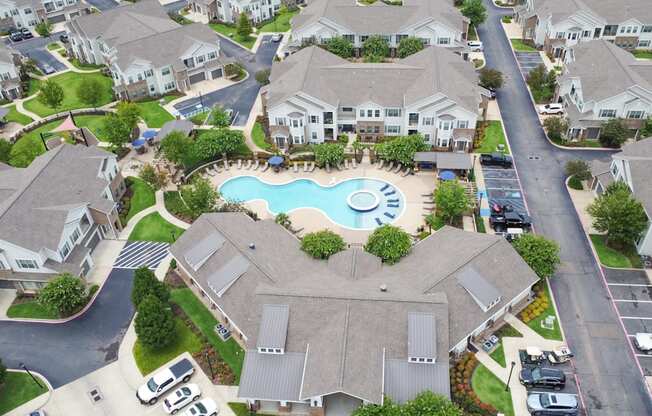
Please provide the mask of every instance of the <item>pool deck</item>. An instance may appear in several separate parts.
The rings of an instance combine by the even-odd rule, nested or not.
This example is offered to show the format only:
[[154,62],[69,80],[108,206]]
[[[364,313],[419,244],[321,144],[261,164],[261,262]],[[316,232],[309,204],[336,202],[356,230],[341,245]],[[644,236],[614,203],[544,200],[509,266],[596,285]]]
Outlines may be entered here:
[[[424,225],[424,214],[429,213],[423,209],[433,207],[424,203],[432,199],[423,195],[431,195],[434,190],[436,177],[433,171],[420,172],[404,177],[399,174],[377,169],[377,165],[362,162],[356,169],[341,170],[332,170],[329,174],[323,169],[316,168],[313,172],[303,172],[303,163],[297,173],[288,168],[277,173],[270,169],[265,172],[258,170],[237,169],[234,165],[229,170],[207,177],[218,187],[225,181],[231,178],[239,176],[255,176],[268,183],[281,184],[297,179],[312,179],[321,185],[328,186],[344,180],[355,178],[368,178],[377,179],[388,182],[401,191],[405,198],[405,208],[402,214],[391,223],[400,227],[411,234],[416,235],[418,227]],[[290,218],[294,229],[301,229],[300,235],[311,232],[326,229],[332,230],[342,236],[348,243],[359,244],[364,244],[372,230],[356,230],[344,227],[334,223],[326,215],[319,211],[311,208],[299,208],[289,213]],[[267,210],[265,201],[255,201],[245,204],[251,209],[257,213],[263,220],[274,216]]]

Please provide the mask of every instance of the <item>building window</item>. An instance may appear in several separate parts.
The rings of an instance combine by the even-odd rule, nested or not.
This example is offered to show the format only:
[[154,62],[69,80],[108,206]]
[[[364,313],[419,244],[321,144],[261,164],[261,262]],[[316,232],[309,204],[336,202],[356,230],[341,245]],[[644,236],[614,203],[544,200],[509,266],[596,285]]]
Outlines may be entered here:
[[434,117],[423,117],[422,122],[423,125],[426,126],[430,126],[434,125]]
[[652,25],[647,25],[642,27],[642,33],[652,33]]
[[628,114],[627,118],[632,119],[642,119],[644,116],[644,111],[636,110],[631,110],[633,111],[629,111]]
[[558,39],[562,39],[565,38],[565,32],[557,32],[556,34],[556,38]]
[[401,115],[401,109],[395,108],[389,108],[385,110],[385,113],[386,117],[400,117]]
[[603,118],[612,118],[616,117],[616,110],[614,109],[604,109],[600,110],[599,116]]
[[75,244],[81,235],[81,233],[78,228],[75,228],[72,233],[71,236],[71,241]]
[[360,42],[363,43],[368,39],[368,36],[366,35],[361,35],[360,38]]
[[276,117],[275,121],[277,126],[284,126],[286,125],[286,121],[284,117]]
[[167,67],[161,70],[163,71],[161,72],[163,76],[169,75],[170,73],[170,69],[171,68]]
[[438,40],[438,44],[441,45],[446,45],[450,44],[450,38],[448,37],[444,37],[446,38],[439,38]]
[[587,30],[586,29],[583,33],[583,37],[590,37],[591,32]]
[[25,9],[24,10],[24,14],[26,14],[27,15],[32,13],[32,10],[29,8]]
[[640,40],[637,47],[642,48],[646,48],[650,46],[651,42],[650,40]]
[[400,134],[400,126],[398,125],[386,125],[385,128],[385,133],[388,134]]
[[457,120],[458,128],[465,129],[469,127],[469,123],[468,120]]
[[374,117],[379,118],[380,116],[380,110],[378,109],[377,108],[374,112]]
[[68,242],[66,241],[62,247],[60,248],[59,252],[62,258],[65,259],[66,257],[70,252],[70,246]]
[[351,34],[347,34],[343,35],[343,38],[351,43],[354,43],[355,37],[355,35]]
[[342,107],[341,111],[344,112],[354,112],[354,109],[351,107]]
[[208,60],[211,60],[216,59],[217,55],[217,53],[215,52],[210,52],[208,55]]
[[319,117],[314,115],[311,115],[310,118],[310,123],[319,123]]
[[316,140],[318,139],[317,134],[317,132],[311,132],[311,138],[312,140]]
[[36,261],[31,259],[17,259],[16,262],[19,267],[19,268],[26,269],[38,269],[38,265]]
[[367,117],[369,118],[373,117],[373,111],[372,109],[368,109],[367,112]]
[[153,75],[153,70],[150,69],[150,70],[145,71],[145,76],[148,77],[152,77]]
[[365,111],[364,109],[360,109],[360,112],[359,110],[360,117],[364,117],[365,115]]

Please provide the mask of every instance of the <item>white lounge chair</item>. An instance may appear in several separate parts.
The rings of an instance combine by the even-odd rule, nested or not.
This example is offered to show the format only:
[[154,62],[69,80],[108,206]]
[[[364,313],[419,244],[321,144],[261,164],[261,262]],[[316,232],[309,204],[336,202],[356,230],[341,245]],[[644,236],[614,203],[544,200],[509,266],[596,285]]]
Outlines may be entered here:
[[237,168],[238,170],[242,169],[242,159],[238,159],[237,162]]
[[325,168],[328,174],[329,173],[331,172],[330,164],[328,163],[326,163]]
[[349,161],[350,160],[346,159],[344,161],[344,169],[348,170],[349,168]]
[[304,161],[303,170],[303,172],[308,172],[308,162],[306,161]]
[[383,169],[385,162],[384,160],[381,160],[378,166],[379,171],[380,170]]
[[229,161],[225,159],[224,162],[224,168],[227,172],[229,169]]
[[387,172],[391,171],[394,166],[394,162],[392,161],[391,160],[387,168],[386,167],[386,171],[389,171]]
[[294,173],[298,173],[298,162],[295,161],[293,164],[293,169]]
[[313,172],[315,169],[316,165],[314,161],[312,162],[311,162],[309,170],[309,172]]
[[263,166],[261,170],[261,172],[264,172],[269,169],[269,163],[266,161]]
[[357,162],[355,158],[354,157],[351,161],[352,164],[352,168],[355,169],[357,168]]
[[412,172],[412,168],[408,168],[401,176],[405,177],[406,176],[410,175]]
[[257,158],[252,168],[252,170],[258,170],[258,169],[260,166],[260,162]]
[[336,165],[337,170],[340,170],[341,172],[342,168],[342,163],[340,162],[339,161]]
[[402,169],[402,165],[403,164],[399,163],[398,164],[396,167],[393,171],[393,173],[397,173]]
[[250,169],[252,165],[252,161],[250,160],[251,159],[247,160],[245,167],[246,170],[249,170]]

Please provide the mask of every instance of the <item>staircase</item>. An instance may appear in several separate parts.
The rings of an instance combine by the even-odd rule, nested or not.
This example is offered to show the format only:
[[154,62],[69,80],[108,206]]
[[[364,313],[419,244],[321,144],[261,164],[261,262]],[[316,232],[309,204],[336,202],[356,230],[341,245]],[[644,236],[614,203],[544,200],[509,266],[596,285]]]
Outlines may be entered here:
[[476,182],[469,181],[467,182],[461,182],[462,185],[465,189],[465,193],[473,203],[475,207],[476,203],[477,205],[477,187],[475,183]]

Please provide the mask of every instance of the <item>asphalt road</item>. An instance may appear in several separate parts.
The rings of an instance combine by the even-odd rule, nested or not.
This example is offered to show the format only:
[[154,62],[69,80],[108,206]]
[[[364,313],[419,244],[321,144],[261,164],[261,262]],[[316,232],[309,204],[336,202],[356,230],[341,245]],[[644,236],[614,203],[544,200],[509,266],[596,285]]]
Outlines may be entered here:
[[100,368],[117,359],[119,345],[134,313],[130,298],[133,275],[133,270],[121,269],[113,269],[97,298],[88,311],[80,317],[64,324],[47,324],[0,321],[0,357],[8,368],[17,368],[22,361],[29,369],[36,370],[45,376],[55,388],[59,387]]
[[[589,415],[652,415],[652,404],[618,318],[611,302],[573,206],[564,186],[564,165],[567,160],[578,158],[591,159],[608,157],[608,152],[566,151],[555,147],[546,140],[505,34],[501,27],[500,17],[512,11],[495,7],[490,0],[484,0],[488,10],[488,20],[478,30],[484,45],[487,66],[501,70],[506,78],[505,86],[496,93],[503,119],[531,215],[538,232],[558,242],[561,248],[562,264],[550,284],[557,302],[561,320],[569,346],[576,353],[575,366]],[[529,156],[539,156],[536,160]]]
[[13,42],[8,38],[5,39],[5,43],[12,46],[12,47],[35,61],[38,67],[43,70],[43,64],[48,64],[58,72],[66,69],[66,66],[56,59],[47,49],[47,45],[59,39],[59,35],[65,32],[55,32],[49,38],[35,37],[31,39],[24,40],[17,42]]
[[265,35],[255,55],[225,37],[221,37],[220,47],[224,56],[232,58],[241,63],[249,74],[247,79],[237,84],[204,95],[200,98],[194,98],[177,103],[174,107],[183,115],[187,115],[200,104],[206,107],[211,107],[217,105],[234,110],[235,118],[232,125],[241,126],[245,124],[260,89],[260,85],[255,79],[256,72],[271,67],[279,42],[271,42],[271,36]]

